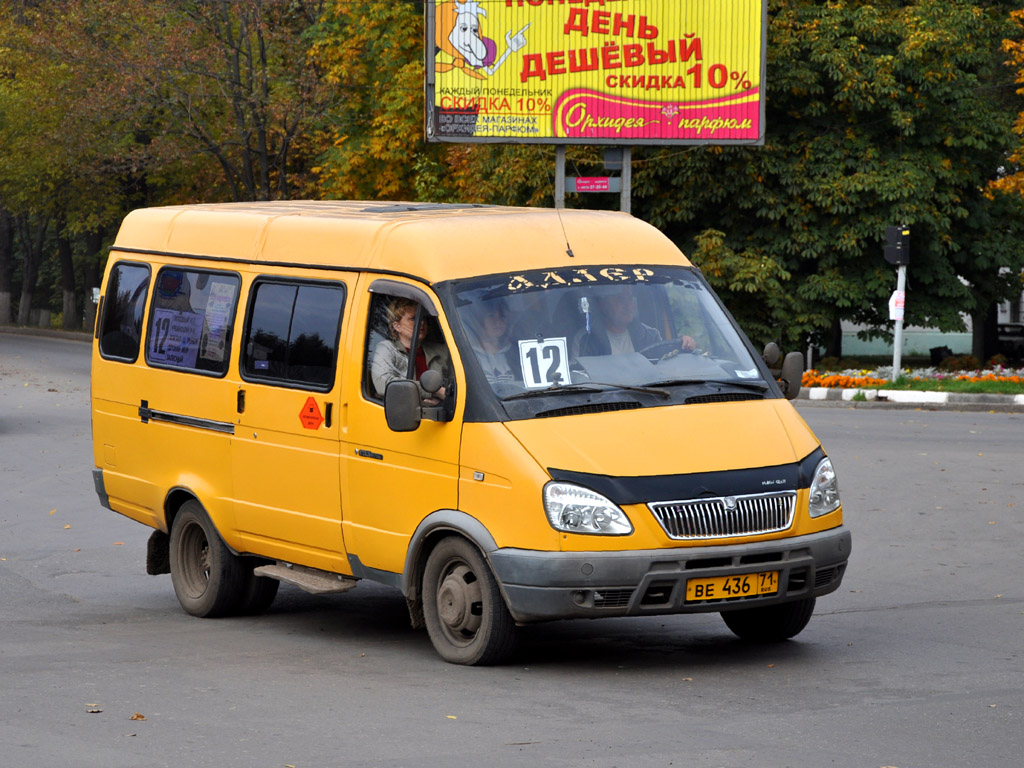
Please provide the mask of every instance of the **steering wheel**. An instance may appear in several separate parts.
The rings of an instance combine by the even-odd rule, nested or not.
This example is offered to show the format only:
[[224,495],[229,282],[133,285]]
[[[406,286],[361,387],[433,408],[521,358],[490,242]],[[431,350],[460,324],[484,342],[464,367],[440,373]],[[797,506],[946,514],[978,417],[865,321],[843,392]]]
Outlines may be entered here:
[[668,339],[653,343],[640,351],[649,361],[656,364],[679,353],[695,354],[699,351],[696,347],[687,351],[682,348],[682,343],[681,339]]

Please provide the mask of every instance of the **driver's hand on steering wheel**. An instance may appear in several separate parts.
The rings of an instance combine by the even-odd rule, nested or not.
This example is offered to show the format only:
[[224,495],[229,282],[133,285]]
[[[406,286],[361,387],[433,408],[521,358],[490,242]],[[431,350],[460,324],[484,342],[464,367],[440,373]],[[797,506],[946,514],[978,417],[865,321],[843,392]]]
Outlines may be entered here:
[[686,352],[693,351],[697,349],[697,344],[694,338],[690,336],[681,336],[680,339],[681,345],[681,349]]

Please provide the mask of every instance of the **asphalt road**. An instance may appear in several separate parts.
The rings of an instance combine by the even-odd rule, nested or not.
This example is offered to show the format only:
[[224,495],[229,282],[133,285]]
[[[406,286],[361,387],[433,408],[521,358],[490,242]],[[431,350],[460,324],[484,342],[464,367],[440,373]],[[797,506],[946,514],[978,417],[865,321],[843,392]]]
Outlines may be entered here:
[[148,529],[100,507],[92,489],[87,344],[0,333],[0,766],[108,768],[162,766],[312,767],[317,766],[645,766],[905,768],[1020,768],[1024,716],[1024,415],[800,406],[836,464],[855,546],[841,591],[819,601],[817,614],[799,638],[776,646],[752,647],[735,640],[716,615],[567,622],[531,627],[515,663],[499,668],[462,668],[440,662],[424,633],[409,630],[404,602],[396,591],[366,583],[346,594],[317,598],[285,586],[269,614],[258,618],[205,620],[190,618],[177,605],[168,576],[148,577],[143,570]]

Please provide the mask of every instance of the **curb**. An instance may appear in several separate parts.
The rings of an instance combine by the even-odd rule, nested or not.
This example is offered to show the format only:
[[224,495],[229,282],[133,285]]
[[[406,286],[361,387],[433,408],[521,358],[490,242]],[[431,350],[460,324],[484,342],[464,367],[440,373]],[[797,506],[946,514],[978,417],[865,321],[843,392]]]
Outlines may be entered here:
[[[797,401],[802,404],[843,405],[850,407],[904,408],[1024,413],[1024,395],[975,394],[908,390],[885,390],[852,388],[848,389],[817,387],[801,388]],[[864,399],[856,399],[860,394]]]
[[85,342],[91,342],[93,337],[92,333],[87,331],[68,331],[53,329],[8,325],[0,325],[0,334],[23,335],[38,336],[63,339],[72,341]]

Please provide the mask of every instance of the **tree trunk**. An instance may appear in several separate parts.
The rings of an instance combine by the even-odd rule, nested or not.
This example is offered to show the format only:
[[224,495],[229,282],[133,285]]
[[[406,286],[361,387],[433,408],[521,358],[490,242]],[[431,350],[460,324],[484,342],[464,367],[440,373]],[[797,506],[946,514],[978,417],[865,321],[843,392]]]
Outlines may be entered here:
[[30,325],[30,314],[33,295],[35,291],[40,268],[44,260],[44,244],[48,222],[44,221],[34,227],[26,220],[21,220],[19,224],[23,254],[23,275],[21,295],[18,309],[17,324],[24,326]]
[[92,299],[93,288],[100,288],[102,277],[100,267],[103,236],[102,231],[95,231],[87,236],[86,245],[87,255],[82,264],[82,275],[85,294],[83,327],[92,331],[95,327],[97,306]]
[[78,314],[75,287],[75,272],[74,268],[71,241],[63,235],[57,238],[58,256],[61,272],[62,294],[62,329],[67,330],[78,330],[81,326],[81,320]]
[[972,355],[983,365],[997,352],[997,305],[990,301],[987,306],[972,315]]
[[13,251],[14,237],[14,227],[12,218],[6,210],[0,209],[0,324],[10,324],[12,320]]
[[841,321],[838,317],[834,317],[832,322],[825,357],[842,358],[842,338],[843,340]]

